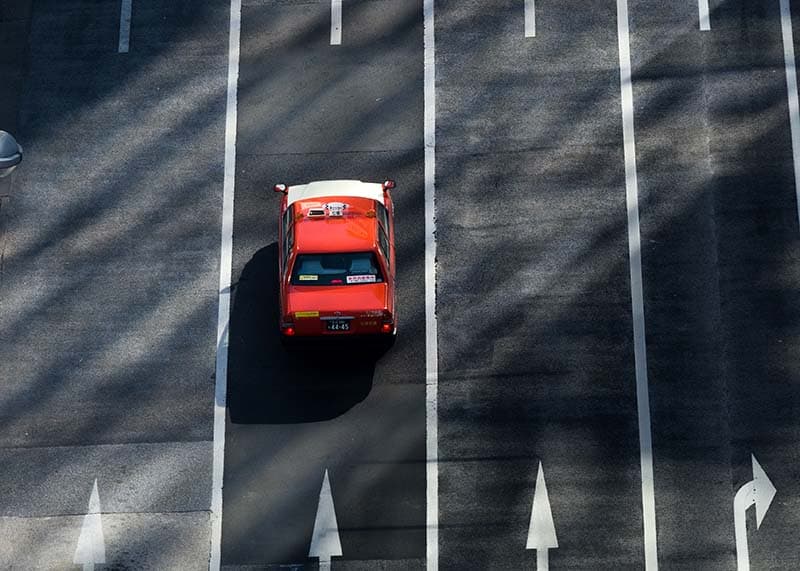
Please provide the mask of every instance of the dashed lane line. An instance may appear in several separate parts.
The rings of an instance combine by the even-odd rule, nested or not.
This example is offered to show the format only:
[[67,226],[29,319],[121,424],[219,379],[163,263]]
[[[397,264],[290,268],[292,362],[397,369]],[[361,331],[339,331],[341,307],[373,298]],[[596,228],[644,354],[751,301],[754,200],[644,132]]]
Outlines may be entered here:
[[342,27],[342,0],[331,0],[331,18],[330,41],[330,45],[341,45]]
[[214,414],[212,490],[211,505],[211,540],[209,566],[210,571],[219,571],[221,560],[222,492],[223,482],[228,359],[231,273],[232,269],[232,241],[236,151],[237,111],[237,98],[240,52],[241,18],[241,0],[231,0],[230,17],[225,139],[223,198],[221,229],[219,290]]
[[120,26],[118,48],[118,53],[128,53],[130,44],[130,32],[132,12],[132,0],[122,0],[120,18]]
[[698,0],[699,20],[699,29],[702,31],[710,31],[710,22],[709,7],[708,0]]
[[651,428],[647,366],[641,259],[641,252],[635,142],[629,30],[627,0],[617,0],[618,33],[625,175],[631,289],[638,421],[640,445],[640,458],[645,567],[646,571],[656,571],[658,567]]
[[535,6],[535,0],[525,0],[525,37],[535,37],[536,33]]

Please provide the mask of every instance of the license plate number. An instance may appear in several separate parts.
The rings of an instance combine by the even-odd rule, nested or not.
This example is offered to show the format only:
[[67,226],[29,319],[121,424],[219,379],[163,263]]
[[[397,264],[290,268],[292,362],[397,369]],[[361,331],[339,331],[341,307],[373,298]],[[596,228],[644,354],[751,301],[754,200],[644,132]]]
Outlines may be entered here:
[[350,320],[327,320],[327,331],[350,331]]

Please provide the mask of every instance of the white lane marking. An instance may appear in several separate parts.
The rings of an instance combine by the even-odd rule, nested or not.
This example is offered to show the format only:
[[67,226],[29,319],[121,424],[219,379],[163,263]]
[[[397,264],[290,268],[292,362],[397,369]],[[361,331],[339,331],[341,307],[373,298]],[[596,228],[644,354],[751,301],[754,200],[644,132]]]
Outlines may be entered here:
[[128,53],[129,49],[132,6],[132,0],[122,0],[121,6],[119,38],[118,49],[118,53]]
[[528,534],[526,549],[537,549],[537,571],[547,571],[549,567],[548,549],[558,548],[558,542],[542,466],[540,460],[538,469]]
[[746,509],[755,504],[757,517],[756,522],[758,529],[776,494],[776,489],[752,453],[751,455],[753,479],[742,486],[735,495],[734,502],[734,515],[735,537],[737,556],[737,571],[749,571],[750,567],[748,542],[746,524]]
[[798,92],[791,16],[789,0],[780,0],[781,22],[788,100],[793,158],[796,198],[799,223],[800,221],[800,116],[798,102]]
[[221,560],[222,493],[223,483],[228,359],[231,273],[232,269],[232,244],[236,151],[237,111],[237,98],[240,52],[241,16],[241,0],[231,0],[230,17],[225,139],[223,202],[221,226],[217,341],[215,385],[211,514],[211,538],[209,570],[216,571],[220,568]]
[[754,500],[756,511],[756,517],[757,529],[759,528],[776,494],[776,489],[753,454],[751,454],[751,461],[753,477]]
[[525,37],[535,37],[535,9],[534,0],[525,0]]
[[425,291],[426,339],[426,546],[427,571],[437,571],[439,559],[438,530],[439,519],[438,488],[438,331],[436,312],[436,236],[435,207],[435,57],[434,0],[424,0],[423,6],[424,24],[424,158],[425,200]]
[[330,45],[341,45],[342,25],[342,0],[331,0],[331,20],[330,41]]
[[329,571],[331,567],[331,557],[336,556],[342,556],[342,549],[338,529],[329,477],[326,468],[320,492],[318,506],[315,519],[309,553],[309,558],[319,558],[319,571]]
[[710,31],[710,22],[709,7],[708,0],[698,0],[699,20],[699,29],[702,31]]
[[644,538],[645,570],[654,571],[658,569],[651,428],[647,366],[642,277],[637,175],[630,51],[630,43],[627,0],[617,0],[619,58],[625,170],[625,176],[632,305],[636,387],[640,453],[641,484]]
[[87,514],[84,518],[73,561],[77,565],[82,565],[84,571],[92,571],[96,565],[106,563],[105,546],[101,515],[101,508],[97,482],[95,478],[88,505]]

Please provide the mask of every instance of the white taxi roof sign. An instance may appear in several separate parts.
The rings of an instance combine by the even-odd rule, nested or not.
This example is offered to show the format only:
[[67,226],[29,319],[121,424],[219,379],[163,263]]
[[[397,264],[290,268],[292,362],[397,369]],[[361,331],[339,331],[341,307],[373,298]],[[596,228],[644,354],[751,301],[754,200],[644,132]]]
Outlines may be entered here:
[[379,183],[367,183],[356,180],[331,180],[329,181],[316,181],[301,185],[293,185],[288,188],[287,199],[288,205],[305,200],[316,199],[333,196],[365,198],[375,200],[384,205],[383,185]]

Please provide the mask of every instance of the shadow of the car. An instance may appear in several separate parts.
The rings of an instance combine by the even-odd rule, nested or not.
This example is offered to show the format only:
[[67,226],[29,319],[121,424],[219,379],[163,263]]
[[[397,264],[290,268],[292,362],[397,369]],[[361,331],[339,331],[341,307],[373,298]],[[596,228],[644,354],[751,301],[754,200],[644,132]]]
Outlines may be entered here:
[[312,422],[335,418],[366,398],[371,390],[375,364],[389,344],[360,339],[294,340],[289,348],[283,347],[278,331],[278,250],[275,242],[258,251],[245,266],[233,291],[230,334],[227,401],[231,422],[246,424],[278,424]]

